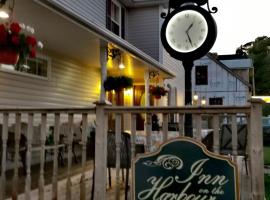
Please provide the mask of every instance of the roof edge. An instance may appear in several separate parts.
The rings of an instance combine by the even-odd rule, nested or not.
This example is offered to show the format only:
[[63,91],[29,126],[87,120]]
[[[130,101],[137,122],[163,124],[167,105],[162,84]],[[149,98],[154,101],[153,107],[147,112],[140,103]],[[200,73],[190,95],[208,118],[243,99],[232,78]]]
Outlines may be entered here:
[[229,73],[235,77],[239,80],[244,84],[250,88],[252,88],[251,84],[245,80],[240,76],[234,72],[227,66],[223,63],[215,58],[211,53],[208,53],[206,56],[217,64],[219,65]]
[[44,0],[35,0],[33,1],[37,3],[68,19],[71,20],[78,25],[80,25],[98,36],[102,39],[106,40],[107,42],[111,42],[117,45],[121,48],[138,57],[141,61],[151,65],[155,67],[163,72],[172,78],[176,76],[173,72],[166,68],[163,65],[153,58],[128,42],[125,40],[117,36],[110,31],[106,29],[99,24],[88,19],[82,18],[78,16],[66,9],[62,7],[59,7],[57,3],[56,3],[52,0],[42,1]]
[[129,8],[144,7],[153,6],[160,5],[164,4],[164,5],[169,3],[169,0],[151,0],[145,1],[145,0],[140,1],[132,0],[118,0],[121,2],[127,7]]

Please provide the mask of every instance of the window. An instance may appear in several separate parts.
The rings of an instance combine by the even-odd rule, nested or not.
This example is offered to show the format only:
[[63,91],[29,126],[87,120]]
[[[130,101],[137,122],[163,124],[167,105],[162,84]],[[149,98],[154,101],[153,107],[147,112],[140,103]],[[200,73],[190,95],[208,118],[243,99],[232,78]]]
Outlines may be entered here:
[[196,85],[207,85],[208,83],[208,66],[204,65],[202,66],[196,66],[195,71],[195,79]]
[[113,0],[107,0],[106,23],[107,28],[117,35],[123,38],[124,38],[125,34],[125,9],[117,2]]
[[215,97],[213,98],[209,98],[209,105],[223,105],[223,98],[221,97]]
[[18,73],[22,73],[33,75],[39,77],[47,78],[49,77],[49,73],[50,59],[44,56],[38,56],[35,58],[26,58],[25,63],[19,66],[17,66],[1,64],[0,65],[1,70],[11,72]]

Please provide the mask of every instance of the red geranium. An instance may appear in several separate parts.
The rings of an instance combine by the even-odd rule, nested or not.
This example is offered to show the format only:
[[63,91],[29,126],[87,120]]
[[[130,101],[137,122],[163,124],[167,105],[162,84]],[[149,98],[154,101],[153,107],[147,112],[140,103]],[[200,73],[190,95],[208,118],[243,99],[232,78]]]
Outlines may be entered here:
[[19,33],[21,30],[21,28],[19,24],[15,22],[13,22],[10,26],[10,28],[11,32],[15,34],[19,34]]
[[27,44],[33,46],[31,47],[35,47],[37,43],[36,39],[35,38],[31,36],[27,36],[26,38],[26,42]]
[[6,44],[7,38],[7,32],[4,25],[2,23],[0,26],[0,45]]
[[20,39],[18,35],[13,35],[11,39],[11,40],[14,45],[18,46],[20,42]]
[[[36,57],[36,50],[37,42],[36,38],[31,35],[26,35],[20,26],[18,22],[14,22],[9,25],[10,24],[0,24],[0,52],[8,51],[10,52],[11,51],[17,53],[19,56],[19,64],[23,63],[24,62],[26,57],[28,56],[32,58]],[[30,27],[29,29],[25,29],[29,31],[30,28],[33,29]],[[32,33],[35,31],[31,31]]]
[[35,49],[31,49],[29,53],[29,57],[31,58],[35,58],[36,57],[36,53]]

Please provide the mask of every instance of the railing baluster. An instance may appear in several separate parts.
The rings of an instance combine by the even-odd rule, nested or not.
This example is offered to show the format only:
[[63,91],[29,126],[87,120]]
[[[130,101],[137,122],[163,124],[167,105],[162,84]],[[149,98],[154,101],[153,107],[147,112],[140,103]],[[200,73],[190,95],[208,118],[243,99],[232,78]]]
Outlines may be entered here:
[[87,117],[88,117],[87,113],[83,113],[82,116],[82,139],[81,137],[82,143],[82,171],[80,185],[80,198],[81,200],[85,200],[86,198],[86,188],[85,181],[86,163],[86,148],[87,132],[86,134],[87,128]]
[[120,199],[120,179],[119,175],[120,169],[120,160],[121,142],[121,116],[120,114],[116,114],[116,122],[115,127],[116,129],[115,134],[116,152],[116,184],[115,195],[115,199],[118,200]]
[[168,113],[163,113],[163,142],[166,142],[168,139]]
[[132,114],[131,117],[131,158],[133,159],[135,157],[136,151],[136,114]]
[[219,127],[220,129],[219,124],[219,116],[218,114],[214,114],[213,117],[213,149],[214,153],[220,154],[218,153],[220,153],[220,140]]
[[[54,131],[53,135],[54,141],[54,150],[53,165],[53,169],[52,188],[52,199],[55,200],[57,199],[58,195],[58,160],[60,159],[59,156],[59,149],[58,144],[59,146],[59,141],[60,123],[60,115],[59,113],[55,113]],[[63,148],[65,147],[60,147]]]
[[27,172],[25,188],[26,195],[26,199],[30,200],[31,198],[31,166],[32,146],[33,128],[33,117],[34,117],[33,113],[29,113],[28,116],[27,136],[27,156],[26,160]]
[[66,195],[66,199],[69,200],[71,199],[71,187],[72,185],[71,180],[71,176],[72,158],[72,152],[73,134],[73,127],[74,115],[73,113],[69,113],[68,116],[68,161],[67,176]]
[[15,126],[15,152],[14,161],[15,165],[14,168],[13,185],[13,192],[12,197],[13,199],[17,199],[18,191],[18,186],[19,188],[18,181],[18,172],[19,156],[19,152],[20,148],[19,143],[20,145],[21,129],[21,113],[16,113]]
[[179,114],[179,121],[178,125],[179,129],[179,136],[184,136],[184,115],[183,114]]
[[232,152],[234,156],[237,156],[237,152],[238,140],[237,125],[237,121],[236,116],[235,114],[231,116],[232,124],[232,128],[231,126],[232,130]]
[[6,156],[7,148],[8,130],[8,126],[9,114],[7,113],[3,113],[3,118],[2,135],[2,156],[1,167],[1,182],[0,196],[0,200],[4,200],[5,199],[6,181],[6,174],[5,176],[6,168]]
[[45,155],[45,147],[46,133],[47,115],[46,113],[42,113],[41,116],[41,133],[40,140],[41,144],[40,157],[40,169],[39,186],[39,199],[42,200],[45,198],[45,192],[44,188],[45,184],[44,175]]
[[196,134],[193,136],[196,140],[201,141],[202,137],[201,132],[202,128],[201,130],[202,123],[201,116],[200,114],[195,114],[195,122]]
[[152,140],[151,135],[152,129],[151,118],[152,120],[151,114],[147,113],[146,116],[146,120],[145,124],[146,128],[145,126],[146,130],[145,129],[146,133],[146,152],[150,152],[151,150],[151,143],[152,145],[151,138]]

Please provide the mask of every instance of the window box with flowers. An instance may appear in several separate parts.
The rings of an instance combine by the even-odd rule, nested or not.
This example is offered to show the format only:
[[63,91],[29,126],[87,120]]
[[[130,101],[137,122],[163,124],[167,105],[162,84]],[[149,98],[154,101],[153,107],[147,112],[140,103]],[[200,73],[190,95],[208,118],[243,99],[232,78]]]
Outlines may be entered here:
[[168,91],[167,90],[166,91],[164,87],[160,86],[150,86],[150,91],[149,89],[150,94],[154,96],[156,99],[160,99],[161,97],[166,95]]
[[[17,67],[24,63],[26,57],[35,58],[36,54],[36,48],[38,45],[41,49],[43,47],[42,46],[41,42],[37,42],[36,38],[30,34],[34,34],[34,29],[28,26],[26,28],[24,24],[20,24],[16,22],[11,23],[0,24],[0,63],[4,64],[13,65]],[[29,32],[28,36],[25,32],[23,31],[25,30]]]

